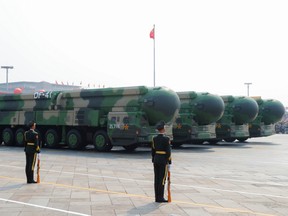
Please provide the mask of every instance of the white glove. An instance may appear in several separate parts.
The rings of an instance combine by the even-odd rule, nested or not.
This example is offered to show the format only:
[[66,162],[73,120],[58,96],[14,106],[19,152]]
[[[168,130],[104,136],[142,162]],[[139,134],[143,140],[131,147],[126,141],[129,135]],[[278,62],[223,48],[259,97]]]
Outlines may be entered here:
[[172,165],[170,164],[168,164],[168,171],[172,171],[171,170]]

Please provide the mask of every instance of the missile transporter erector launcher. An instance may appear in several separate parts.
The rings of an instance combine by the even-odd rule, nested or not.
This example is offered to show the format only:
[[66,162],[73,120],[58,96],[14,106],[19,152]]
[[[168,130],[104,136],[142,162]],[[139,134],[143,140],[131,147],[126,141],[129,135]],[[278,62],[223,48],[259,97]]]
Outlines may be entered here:
[[257,102],[253,99],[248,97],[242,96],[232,96],[221,96],[225,104],[225,109],[224,114],[221,119],[217,120],[216,130],[216,134],[218,141],[223,140],[227,142],[232,142],[236,140],[236,139],[242,142],[249,138],[249,125],[248,123],[253,121],[257,116],[259,108]]
[[173,139],[172,144],[176,147],[181,145],[185,143],[203,143],[204,141],[216,138],[216,134],[215,129],[216,124],[215,122],[222,117],[224,110],[224,103],[221,97],[213,94],[208,93],[204,93],[192,91],[186,92],[177,92],[181,102],[181,107],[178,115],[174,123],[173,130]]
[[285,113],[285,108],[283,104],[279,101],[274,99],[261,99],[261,97],[251,97],[255,99],[259,107],[259,111],[256,119],[249,124],[249,129],[250,137],[258,137],[269,136],[275,134],[275,124],[281,120]]
[[158,87],[150,88],[143,86],[138,86],[134,87],[127,87],[62,91],[36,92],[34,94],[20,95],[0,95],[0,143],[4,142],[5,145],[13,145],[22,146],[24,142],[23,135],[27,123],[32,120],[36,121],[38,131],[45,147],[54,148],[66,144],[71,149],[80,149],[84,147],[89,143],[93,143],[97,151],[109,151],[114,146],[122,146],[128,150],[133,150],[140,144],[149,144],[156,133],[155,126],[160,120],[165,120],[172,135],[172,124],[180,108],[180,101],[178,95],[173,91],[165,87]]

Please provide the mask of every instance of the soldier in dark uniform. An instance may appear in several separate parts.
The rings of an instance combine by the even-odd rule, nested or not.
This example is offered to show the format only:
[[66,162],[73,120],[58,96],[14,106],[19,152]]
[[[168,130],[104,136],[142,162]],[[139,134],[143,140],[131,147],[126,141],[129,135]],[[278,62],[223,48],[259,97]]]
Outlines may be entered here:
[[25,141],[24,149],[26,156],[26,166],[25,170],[27,179],[27,183],[36,183],[38,182],[34,181],[34,169],[36,161],[37,155],[37,153],[40,153],[40,149],[38,139],[38,134],[35,130],[36,126],[36,124],[34,121],[30,121],[28,125],[30,129],[24,133],[24,137]]
[[164,129],[165,123],[166,122],[162,121],[156,125],[156,129],[160,132],[157,136],[153,137],[152,146],[152,161],[154,165],[154,179],[155,201],[158,202],[167,202],[167,201],[164,197],[164,188],[168,170],[168,165],[170,169],[170,167],[171,161],[172,163],[171,156],[170,138],[165,135],[165,127]]

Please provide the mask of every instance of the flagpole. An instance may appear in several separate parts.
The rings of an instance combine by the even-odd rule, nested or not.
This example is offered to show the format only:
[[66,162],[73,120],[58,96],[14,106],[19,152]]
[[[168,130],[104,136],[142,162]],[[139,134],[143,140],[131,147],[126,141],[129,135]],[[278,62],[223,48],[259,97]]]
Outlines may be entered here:
[[153,65],[154,73],[153,74],[154,78],[153,83],[155,88],[155,23],[153,26],[154,35],[153,44]]

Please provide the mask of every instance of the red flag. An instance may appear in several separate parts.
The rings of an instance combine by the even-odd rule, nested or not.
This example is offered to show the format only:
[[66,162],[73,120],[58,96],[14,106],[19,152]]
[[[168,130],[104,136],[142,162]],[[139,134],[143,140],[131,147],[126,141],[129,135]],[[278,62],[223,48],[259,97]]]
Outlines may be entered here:
[[154,39],[154,27],[150,32],[150,38]]

